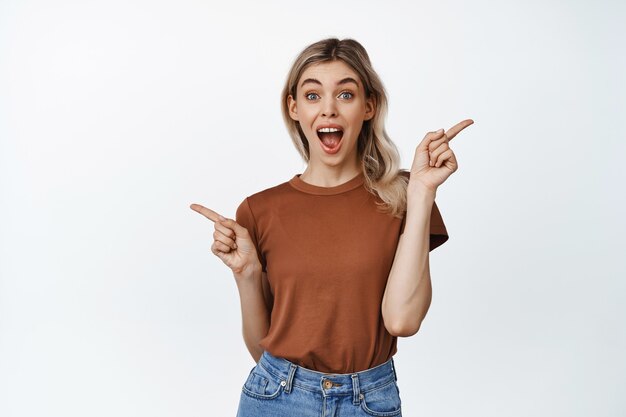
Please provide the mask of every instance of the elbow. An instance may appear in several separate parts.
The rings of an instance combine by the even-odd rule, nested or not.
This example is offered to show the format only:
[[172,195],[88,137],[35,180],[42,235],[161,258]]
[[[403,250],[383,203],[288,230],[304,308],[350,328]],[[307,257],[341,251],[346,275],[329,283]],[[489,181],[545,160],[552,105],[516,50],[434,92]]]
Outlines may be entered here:
[[385,326],[387,330],[392,336],[399,337],[409,337],[414,335],[418,332],[422,322],[409,323],[405,323],[397,322],[389,326]]
[[252,357],[255,362],[256,363],[258,363],[260,361],[263,351],[263,349],[257,346],[255,346],[255,348],[249,350]]

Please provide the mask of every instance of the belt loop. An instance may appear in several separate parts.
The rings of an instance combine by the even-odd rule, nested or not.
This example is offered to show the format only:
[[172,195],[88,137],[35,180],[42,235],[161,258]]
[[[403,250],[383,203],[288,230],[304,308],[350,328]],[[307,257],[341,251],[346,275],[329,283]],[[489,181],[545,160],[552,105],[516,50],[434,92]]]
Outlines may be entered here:
[[291,392],[292,382],[297,367],[294,363],[290,363],[290,368],[288,374],[287,381],[285,387],[285,392],[289,393]]
[[360,389],[358,375],[356,374],[352,374],[351,376],[353,383],[353,404],[355,405],[359,405],[360,401]]
[[391,366],[393,373],[394,377],[394,381],[397,381],[397,376],[394,364],[394,360],[392,356],[391,361]]

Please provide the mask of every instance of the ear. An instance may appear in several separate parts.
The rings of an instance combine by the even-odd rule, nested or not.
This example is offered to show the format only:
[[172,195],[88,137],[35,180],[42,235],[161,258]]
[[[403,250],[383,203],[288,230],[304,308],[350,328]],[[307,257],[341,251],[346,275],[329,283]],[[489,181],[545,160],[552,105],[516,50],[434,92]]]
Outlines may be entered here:
[[376,101],[374,96],[373,94],[368,98],[366,99],[365,108],[366,106],[366,111],[365,115],[364,120],[369,120],[373,118],[376,112]]
[[296,121],[298,121],[297,107],[296,99],[295,101],[290,93],[287,98],[287,105],[289,110],[289,114],[292,119]]

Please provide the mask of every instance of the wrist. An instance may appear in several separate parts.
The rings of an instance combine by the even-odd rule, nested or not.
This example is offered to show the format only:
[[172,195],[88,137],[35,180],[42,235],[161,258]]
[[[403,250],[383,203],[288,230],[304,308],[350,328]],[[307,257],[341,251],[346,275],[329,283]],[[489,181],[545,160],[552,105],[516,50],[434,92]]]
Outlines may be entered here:
[[434,202],[436,195],[436,189],[431,189],[425,186],[419,182],[413,182],[409,181],[407,188],[407,202]]
[[233,275],[238,285],[241,283],[246,283],[255,281],[255,279],[260,279],[262,274],[262,267],[259,261],[257,263],[247,266],[236,272],[233,272]]

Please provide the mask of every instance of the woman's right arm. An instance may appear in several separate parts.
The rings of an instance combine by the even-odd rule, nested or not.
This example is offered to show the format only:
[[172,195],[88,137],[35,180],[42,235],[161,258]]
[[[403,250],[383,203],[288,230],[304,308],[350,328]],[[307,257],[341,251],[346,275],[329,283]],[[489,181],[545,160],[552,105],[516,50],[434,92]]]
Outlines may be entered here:
[[256,248],[247,229],[239,224],[235,220],[225,218],[214,211],[198,204],[193,204],[189,207],[214,222],[215,230],[213,235],[214,241],[211,247],[212,253],[221,259],[232,271],[239,291],[242,316],[242,329],[244,341],[255,362],[259,361],[263,350],[259,345],[260,340],[267,335],[269,328],[273,299],[266,276],[259,261]]
[[267,335],[270,324],[271,306],[270,302],[266,297],[266,284],[267,280],[266,273],[261,271],[261,266],[259,263],[258,267],[252,269],[250,272],[243,275],[234,274],[236,281],[240,297],[242,318],[242,330],[244,341],[255,362],[259,362],[263,349],[259,345],[260,340]]

